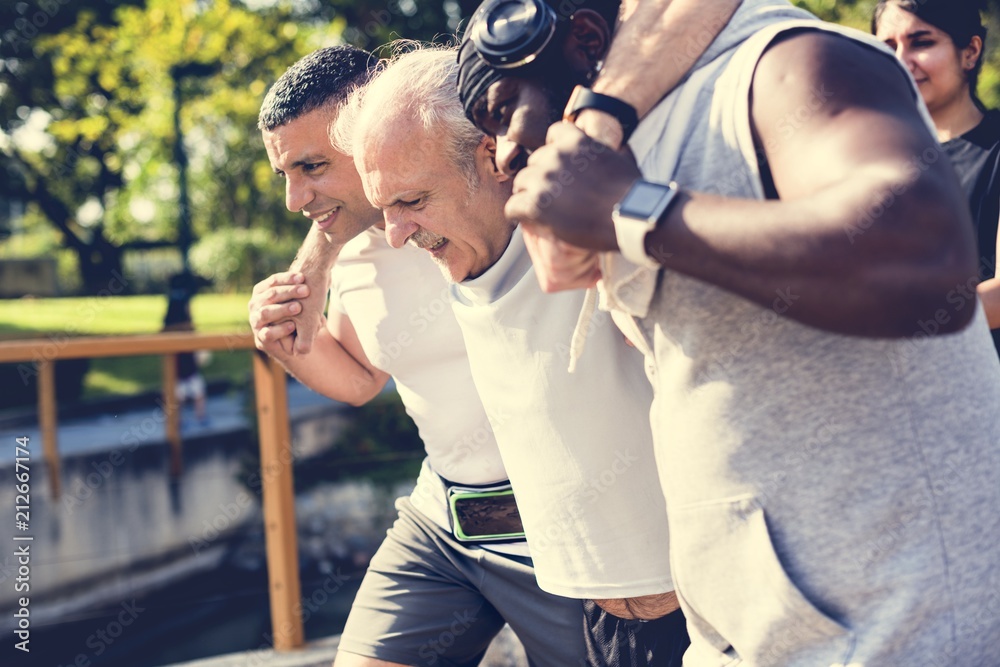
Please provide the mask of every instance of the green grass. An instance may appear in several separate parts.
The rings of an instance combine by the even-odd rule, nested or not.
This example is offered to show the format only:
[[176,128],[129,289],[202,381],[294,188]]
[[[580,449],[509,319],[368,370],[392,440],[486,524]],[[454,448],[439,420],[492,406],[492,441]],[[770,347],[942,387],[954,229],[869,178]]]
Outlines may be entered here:
[[[129,296],[123,297],[0,300],[0,339],[44,338],[51,335],[70,336],[147,334],[160,332],[167,302],[164,296]],[[155,356],[93,359],[84,384],[84,398],[133,393],[155,390],[160,386],[161,360]],[[195,297],[192,303],[192,315],[196,329],[202,332],[248,332],[247,309],[248,295],[203,294]],[[202,370],[206,380],[227,379],[237,384],[247,383],[250,373],[250,353],[246,351],[224,352],[212,352],[211,360]]]
[[[160,331],[167,304],[165,296],[125,296],[121,297],[98,297],[0,300],[0,339],[42,337],[52,334],[87,335],[110,335],[155,333]],[[248,294],[203,294],[195,297],[192,302],[192,315],[197,331],[244,331],[248,329],[247,316]]]

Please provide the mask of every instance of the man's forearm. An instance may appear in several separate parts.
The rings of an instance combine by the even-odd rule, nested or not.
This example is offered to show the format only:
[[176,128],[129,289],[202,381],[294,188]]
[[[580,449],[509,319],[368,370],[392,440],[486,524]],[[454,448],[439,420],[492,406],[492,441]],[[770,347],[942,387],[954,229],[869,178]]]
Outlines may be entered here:
[[327,328],[323,327],[318,333],[308,354],[279,359],[286,371],[307,387],[328,398],[356,406],[360,406],[375,397],[386,383],[386,378],[383,374],[370,371],[348,352],[340,342],[336,340]]
[[743,0],[637,0],[626,4],[626,13],[599,74],[592,87],[594,91],[613,96],[630,103],[641,117],[650,111],[660,99],[680,82],[730,19]]
[[305,354],[309,352],[320,325],[320,321],[325,310],[330,283],[330,272],[343,246],[330,241],[327,235],[312,226],[290,267],[290,271],[302,273],[305,277],[305,283],[310,289],[310,296],[300,301],[302,308],[301,313],[294,318],[296,325],[296,333],[294,339],[294,350],[296,354]]
[[[784,296],[782,314],[807,324],[840,333],[880,337],[906,337],[919,331],[919,324],[945,305],[946,294],[963,276],[948,260],[960,253],[961,240],[955,240],[956,249],[941,247],[940,240],[921,232],[922,221],[948,214],[933,196],[900,197],[872,225],[857,216],[873,198],[870,178],[860,178],[809,199],[797,201],[749,201],[686,193],[684,199],[646,239],[647,252],[667,267],[724,288],[769,308]],[[971,307],[951,316],[943,331],[958,331],[971,319]],[[933,184],[926,183],[922,186],[933,192]]]
[[315,278],[317,287],[328,288],[329,273],[336,261],[342,246],[332,243],[323,232],[312,226],[288,270],[303,273],[307,279],[307,283],[313,283],[308,279]]
[[[635,108],[641,119],[665,96],[679,84],[722,29],[743,0],[635,0],[626,4],[623,23],[619,26],[599,74],[591,87],[594,91],[623,100]],[[586,109],[577,116],[577,125],[590,136],[615,148],[621,145],[623,135],[617,120],[601,111]]]

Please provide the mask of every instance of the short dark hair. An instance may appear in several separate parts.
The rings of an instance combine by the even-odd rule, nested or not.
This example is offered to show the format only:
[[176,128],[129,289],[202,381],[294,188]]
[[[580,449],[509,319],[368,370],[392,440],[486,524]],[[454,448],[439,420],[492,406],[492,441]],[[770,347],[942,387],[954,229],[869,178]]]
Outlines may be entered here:
[[320,107],[344,101],[352,90],[366,83],[375,69],[377,59],[369,52],[350,46],[333,46],[319,49],[302,58],[286,70],[269,90],[262,104],[258,119],[258,129],[270,131]]
[[873,12],[871,27],[872,34],[876,33],[883,14],[889,5],[894,5],[946,33],[951,39],[957,49],[965,49],[971,42],[973,37],[978,36],[984,43],[984,48],[975,67],[968,74],[968,78],[971,96],[978,106],[983,107],[976,94],[978,81],[985,57],[985,43],[987,30],[982,21],[980,12],[983,7],[983,0],[879,0]]

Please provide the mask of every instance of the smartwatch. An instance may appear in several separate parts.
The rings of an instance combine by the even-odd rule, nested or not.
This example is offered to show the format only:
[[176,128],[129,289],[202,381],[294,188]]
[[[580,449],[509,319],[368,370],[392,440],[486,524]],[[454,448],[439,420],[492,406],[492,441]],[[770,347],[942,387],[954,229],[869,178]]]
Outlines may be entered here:
[[612,216],[616,237],[621,254],[632,263],[650,268],[661,268],[661,264],[647,254],[645,246],[646,236],[669,211],[679,195],[679,190],[675,183],[666,184],[655,183],[639,179],[632,186],[622,199],[614,207]]
[[626,143],[638,125],[638,114],[633,106],[617,98],[592,91],[592,90],[581,85],[577,85],[574,89],[564,111],[564,120],[574,123],[579,112],[585,109],[595,109],[606,113],[617,119],[621,127],[623,136],[622,145]]

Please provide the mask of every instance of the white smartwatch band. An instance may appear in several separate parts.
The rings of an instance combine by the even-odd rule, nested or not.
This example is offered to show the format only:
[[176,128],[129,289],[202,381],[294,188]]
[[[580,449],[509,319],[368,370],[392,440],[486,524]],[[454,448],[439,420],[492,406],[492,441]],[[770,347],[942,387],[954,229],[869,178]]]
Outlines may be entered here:
[[634,264],[651,268],[658,269],[662,266],[647,254],[645,246],[645,240],[648,233],[656,227],[656,220],[651,222],[622,216],[616,211],[613,215],[614,228],[619,250],[624,257]]
[[652,231],[667,213],[676,201],[679,193],[676,183],[664,184],[654,183],[638,179],[614,209],[612,217],[617,241],[621,254],[633,264],[655,269],[661,268],[661,263],[647,253],[645,243],[647,235]]

